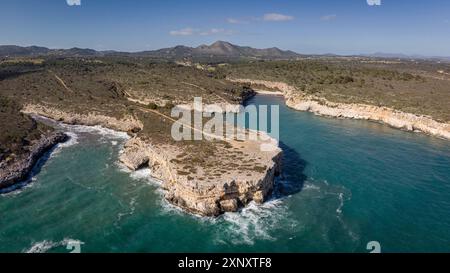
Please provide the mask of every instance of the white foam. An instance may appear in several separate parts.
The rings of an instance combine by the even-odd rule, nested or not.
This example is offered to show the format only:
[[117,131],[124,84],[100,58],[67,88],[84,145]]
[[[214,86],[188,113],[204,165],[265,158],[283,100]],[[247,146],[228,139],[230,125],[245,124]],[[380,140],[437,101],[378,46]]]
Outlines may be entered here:
[[78,144],[78,135],[76,133],[72,132],[65,132],[65,134],[69,136],[69,140],[68,140],[65,142],[58,144],[58,147],[67,147],[72,146],[76,144]]
[[69,139],[65,142],[57,144],[55,148],[50,155],[50,158],[52,158],[60,153],[62,149],[78,144],[78,136],[76,133],[72,132],[65,132],[65,134],[69,136]]
[[342,208],[344,205],[344,195],[343,193],[339,193],[338,195],[339,201],[340,202],[338,208],[337,207],[336,211],[338,214],[342,214]]
[[[289,217],[289,210],[281,199],[275,199],[259,205],[254,202],[249,204],[239,212],[233,213],[225,213],[222,217],[227,227],[225,231],[225,236],[220,233],[220,241],[224,242],[224,238],[229,238],[229,242],[233,244],[246,244],[250,245],[254,244],[255,239],[262,240],[260,239],[272,241],[276,239],[272,235],[273,231],[281,226],[295,226],[297,223]],[[280,225],[282,221],[284,225]]]
[[161,186],[162,182],[154,177],[150,168],[144,168],[134,171],[129,170],[129,169],[122,164],[117,164],[120,166],[119,169],[124,172],[129,173],[131,178],[135,180],[142,181],[146,182],[147,184],[152,185]]
[[320,187],[316,185],[312,184],[306,184],[306,182],[303,186],[302,190],[320,190]]
[[150,180],[152,174],[150,169],[148,168],[144,168],[134,171],[131,172],[130,175],[131,178],[137,180]]
[[120,212],[117,214],[117,218],[116,225],[121,221],[123,217],[130,216],[134,214],[136,208],[135,203],[136,205],[136,197],[132,197],[129,203],[129,210],[125,212]]
[[130,138],[126,132],[121,132],[106,128],[103,127],[98,125],[94,126],[77,125],[73,125],[61,124],[61,126],[69,131],[83,133],[91,133],[100,135],[104,136],[108,138],[117,139],[121,139],[125,140]]
[[51,248],[55,247],[55,243],[51,241],[48,241],[44,240],[44,241],[33,244],[29,249],[24,252],[29,253],[44,253],[51,249]]

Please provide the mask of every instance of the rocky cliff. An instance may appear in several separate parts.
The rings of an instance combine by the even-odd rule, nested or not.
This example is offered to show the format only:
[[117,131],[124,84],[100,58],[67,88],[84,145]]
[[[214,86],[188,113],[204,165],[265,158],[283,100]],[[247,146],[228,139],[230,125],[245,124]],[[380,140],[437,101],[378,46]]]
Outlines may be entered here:
[[[178,145],[172,142],[154,144],[151,135],[146,135],[144,139],[135,135],[125,143],[123,151],[119,160],[132,171],[141,168],[151,168],[152,176],[162,181],[162,186],[165,190],[165,198],[173,204],[193,213],[208,216],[215,216],[224,212],[235,211],[252,201],[260,203],[264,202],[271,192],[274,185],[274,177],[280,173],[281,165],[281,149],[273,145],[273,139],[261,138],[265,140],[223,141],[213,141],[206,143],[188,143]],[[99,125],[112,129],[130,132],[143,130],[143,123],[131,116],[123,119],[118,119],[93,113],[85,115],[70,113],[38,105],[27,105],[22,112],[41,115],[56,120],[72,124],[89,125]],[[274,149],[263,149],[268,146]],[[208,148],[203,148],[207,144]]]
[[8,164],[4,164],[0,169],[0,189],[6,188],[11,186],[19,182],[26,180],[33,168],[37,162],[43,155],[57,144],[66,141],[69,137],[63,133],[59,132],[55,132],[45,135],[43,135],[40,140],[33,144],[29,148],[29,152],[25,154],[19,158],[15,159],[13,163]]
[[[210,176],[208,168],[197,165],[194,171],[185,172],[186,168],[190,162],[178,159],[185,152],[175,146],[167,145],[161,145],[155,146],[138,138],[134,138],[126,143],[123,153],[120,157],[120,161],[132,170],[144,167],[150,168],[153,176],[162,181],[162,187],[166,190],[165,197],[168,201],[192,213],[209,216],[215,216],[224,212],[235,211],[252,201],[260,203],[264,202],[272,190],[275,176],[279,174],[281,166],[281,150],[278,148],[272,151],[263,152],[259,150],[260,143],[256,141],[247,141],[239,143],[230,142],[233,148],[239,149],[246,158],[234,162],[224,153],[216,154],[211,164],[215,164],[222,168],[220,175]],[[235,167],[253,158],[252,164],[259,167],[244,172]]]
[[103,115],[93,112],[86,114],[71,113],[60,110],[55,108],[47,107],[40,105],[32,104],[28,104],[23,107],[22,112],[28,114],[35,114],[39,115],[69,124],[75,124],[91,126],[99,125],[111,129],[119,131],[130,132],[130,133],[140,131],[143,127],[142,121],[138,120],[131,116],[123,117],[125,118],[120,119],[113,117]]
[[228,79],[235,82],[266,86],[269,88],[279,90],[283,92],[286,100],[286,105],[294,109],[301,111],[308,111],[318,115],[346,118],[361,119],[370,120],[384,123],[396,128],[403,129],[409,131],[419,131],[431,135],[446,139],[450,139],[450,124],[436,121],[427,116],[417,115],[411,113],[407,113],[390,108],[363,104],[355,104],[335,103],[319,97],[305,94],[298,90],[294,87],[282,82],[277,82],[260,80],[242,79]]

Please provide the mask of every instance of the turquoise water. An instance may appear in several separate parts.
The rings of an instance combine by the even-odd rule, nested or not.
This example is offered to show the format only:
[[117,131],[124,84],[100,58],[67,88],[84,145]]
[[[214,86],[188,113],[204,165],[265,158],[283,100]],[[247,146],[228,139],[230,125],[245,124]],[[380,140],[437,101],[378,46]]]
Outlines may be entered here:
[[249,252],[368,252],[365,247],[369,241],[379,241],[382,252],[450,252],[450,142],[422,135],[396,130],[380,124],[363,121],[329,119],[287,109],[280,97],[258,96],[251,101],[256,104],[280,104],[280,141],[285,152],[284,163],[284,179],[279,180],[274,198],[260,207],[253,204],[238,213],[228,213],[216,219],[203,218],[185,214],[164,201],[157,181],[152,181],[146,171],[129,173],[116,163],[124,140],[124,135],[114,134],[106,130],[88,130],[83,127],[69,129],[74,137],[71,142],[56,149],[30,184],[20,190],[0,196],[0,252],[24,252],[28,251],[67,252],[66,244],[71,241],[80,242],[82,252]]

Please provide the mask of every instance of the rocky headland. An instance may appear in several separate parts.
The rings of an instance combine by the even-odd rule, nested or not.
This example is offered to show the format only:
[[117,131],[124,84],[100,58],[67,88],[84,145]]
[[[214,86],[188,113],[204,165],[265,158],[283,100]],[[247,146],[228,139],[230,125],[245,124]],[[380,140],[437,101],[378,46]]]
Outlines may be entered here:
[[111,129],[128,132],[131,137],[125,144],[119,161],[131,170],[137,170],[141,168],[149,168],[153,177],[161,181],[161,185],[165,192],[165,198],[171,203],[189,212],[205,216],[216,216],[222,213],[235,211],[253,201],[260,203],[264,202],[273,190],[275,176],[280,173],[282,152],[280,148],[268,149],[261,149],[262,145],[272,145],[273,140],[265,136],[256,140],[214,140],[210,141],[202,140],[203,143],[188,143],[181,145],[171,142],[162,143],[153,139],[151,135],[142,136],[136,133],[144,129],[144,124],[137,118],[130,116],[120,119],[103,115],[97,113],[81,114],[71,113],[45,106],[28,104],[21,111],[28,114],[35,114],[70,124],[85,125],[98,125]]
[[[125,144],[124,151],[119,160],[130,169],[134,170],[144,167],[150,168],[153,176],[162,181],[162,187],[166,190],[165,197],[168,201],[192,213],[209,216],[215,216],[225,212],[237,211],[241,207],[252,201],[259,203],[264,202],[273,189],[274,179],[280,172],[281,164],[281,149],[266,152],[260,151],[260,141],[230,142],[216,144],[221,152],[206,158],[202,164],[193,164],[189,160],[189,155],[186,151],[175,146],[167,145],[153,145],[138,138],[133,138]],[[226,151],[232,149],[239,151],[242,157],[238,159],[233,157],[232,153]],[[218,165],[219,169],[213,170],[211,165]]]
[[2,162],[0,170],[0,189],[2,189],[10,187],[17,183],[24,181],[28,178],[33,168],[41,157],[59,143],[64,142],[68,139],[67,135],[61,132],[53,132],[53,133],[42,135],[41,138],[34,143],[29,146],[29,152],[24,154],[10,163]]

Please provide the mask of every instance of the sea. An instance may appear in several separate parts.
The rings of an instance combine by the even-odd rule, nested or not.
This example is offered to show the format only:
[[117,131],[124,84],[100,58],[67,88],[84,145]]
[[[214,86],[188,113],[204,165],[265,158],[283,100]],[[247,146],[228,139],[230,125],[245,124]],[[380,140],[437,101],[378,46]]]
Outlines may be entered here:
[[72,137],[69,141],[59,145],[40,160],[29,180],[17,189],[0,193],[0,252],[216,252],[356,252],[367,253],[372,251],[391,252],[450,252],[450,142],[418,133],[407,132],[369,121],[329,118],[292,110],[286,106],[281,96],[257,95],[248,102],[255,105],[279,105],[280,122],[279,142],[283,152],[283,173],[276,181],[274,193],[266,203],[260,205],[252,203],[238,212],[225,214],[215,218],[203,217],[188,214],[164,200],[159,181],[153,179],[148,169],[131,172],[117,161],[128,135],[99,127],[58,125]]

